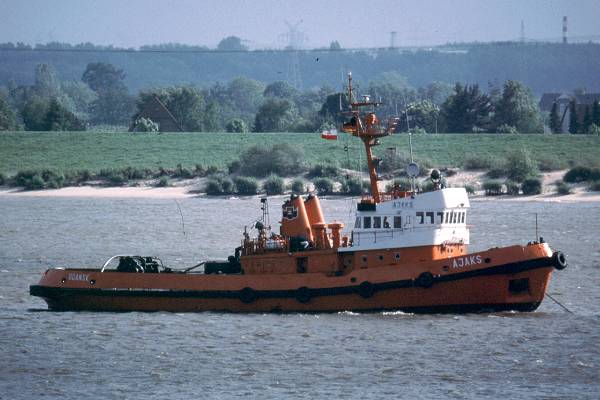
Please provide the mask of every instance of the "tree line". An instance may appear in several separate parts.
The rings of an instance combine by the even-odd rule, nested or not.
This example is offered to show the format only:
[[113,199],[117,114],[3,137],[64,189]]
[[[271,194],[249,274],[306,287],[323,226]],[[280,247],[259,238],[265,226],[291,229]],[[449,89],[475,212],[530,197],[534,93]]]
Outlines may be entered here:
[[[137,120],[139,114],[155,96],[165,105],[186,132],[315,132],[337,126],[343,119],[339,112],[348,108],[347,95],[326,84],[314,89],[299,91],[281,79],[268,84],[245,77],[237,77],[225,83],[217,82],[204,88],[193,85],[169,85],[142,90],[135,96],[131,95],[125,83],[126,73],[110,63],[94,62],[87,65],[79,80],[61,80],[51,64],[36,65],[33,85],[11,85],[0,88],[0,130],[29,130],[33,131],[105,129],[109,126],[119,126],[121,130],[137,124],[137,130],[153,130],[157,128],[151,121]],[[406,78],[395,72],[387,72],[357,88],[358,95],[367,94],[383,103],[376,111],[383,121],[398,116],[400,120],[397,131],[470,133],[487,132],[510,133],[541,133],[544,129],[544,119],[550,118],[549,124],[554,129],[554,116],[542,116],[531,90],[520,82],[508,80],[501,86],[490,85],[486,93],[477,85],[457,83],[453,86],[443,82],[432,82],[417,88],[412,87]],[[594,114],[591,110],[586,129],[594,123]]]
[[[600,60],[600,44],[592,43],[573,44],[545,43],[462,43],[417,50],[385,49],[344,49],[343,44],[333,42],[328,48],[300,51],[297,56],[301,88],[316,88],[325,83],[338,89],[341,82],[341,67],[352,71],[357,81],[368,81],[387,71],[400,71],[414,87],[426,86],[430,81],[463,82],[487,87],[488,82],[499,84],[510,79],[521,81],[538,96],[545,92],[553,92],[584,87],[591,92],[600,91],[600,82],[597,78],[597,70]],[[125,83],[132,93],[158,84],[167,86],[185,83],[206,87],[216,81],[227,82],[238,76],[243,76],[263,82],[289,80],[292,52],[288,50],[247,50],[239,38],[232,37],[223,39],[216,48],[173,43],[143,46],[138,49],[122,49],[111,46],[100,46],[89,43],[74,45],[56,42],[31,46],[21,43],[0,43],[0,83],[5,85],[12,81],[17,85],[32,84],[35,65],[43,63],[54,65],[64,80],[79,80],[84,69],[90,62],[102,62],[117,65],[126,73]]]

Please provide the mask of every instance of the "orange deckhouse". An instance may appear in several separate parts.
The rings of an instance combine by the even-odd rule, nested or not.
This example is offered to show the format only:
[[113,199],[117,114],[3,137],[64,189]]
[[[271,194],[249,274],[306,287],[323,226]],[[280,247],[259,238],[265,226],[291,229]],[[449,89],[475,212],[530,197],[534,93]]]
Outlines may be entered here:
[[[342,235],[343,224],[325,220],[317,195],[301,196],[294,194],[282,205],[280,233],[271,232],[266,220],[256,224],[256,238],[244,231],[241,244],[227,261],[207,261],[184,270],[165,268],[157,257],[113,256],[99,269],[52,268],[46,271],[38,284],[30,286],[30,294],[44,298],[52,310],[155,311],[308,312],[399,310],[411,312],[471,312],[509,310],[533,311],[542,303],[552,270],[566,268],[566,257],[560,252],[553,252],[544,240],[468,254],[469,235],[468,218],[469,200],[464,188],[443,188],[438,170],[432,170],[433,192],[419,193],[413,187],[406,192],[396,188],[389,193],[379,192],[376,167],[380,161],[372,155],[372,147],[395,130],[397,119],[389,120],[384,128],[372,109],[379,104],[364,96],[359,103],[355,99],[349,74],[347,122],[342,125],[341,131],[356,137],[364,142],[370,179],[371,195],[363,197],[357,206],[355,224],[349,235]],[[413,179],[418,173],[418,166],[412,162],[406,170]],[[261,199],[263,210],[267,208],[266,199]]]

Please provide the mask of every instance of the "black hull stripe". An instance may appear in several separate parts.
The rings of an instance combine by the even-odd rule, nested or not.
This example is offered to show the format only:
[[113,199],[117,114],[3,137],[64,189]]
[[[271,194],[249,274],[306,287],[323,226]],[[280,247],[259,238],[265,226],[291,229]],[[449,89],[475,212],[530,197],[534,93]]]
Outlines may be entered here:
[[[318,309],[320,310],[295,309],[283,310],[279,308],[272,309],[268,312],[277,314],[318,313],[338,313],[344,311],[353,311],[361,313],[370,313],[393,312],[399,311],[410,314],[436,314],[451,313],[455,314],[476,313],[484,313],[510,311],[530,312],[536,310],[542,302],[526,302],[524,303],[499,303],[477,304],[459,304],[435,306],[404,307],[382,308],[381,307],[362,309]],[[38,310],[38,309],[28,311],[50,312],[71,311],[86,311],[118,313],[133,312],[155,312],[163,310],[159,308],[154,310],[125,308],[121,309],[88,307],[80,308],[69,307],[57,302],[47,309]],[[234,311],[230,309],[216,310],[209,310],[212,312],[235,313],[263,313],[266,311]],[[191,312],[199,312],[199,310],[192,310]]]
[[[30,295],[51,299],[57,299],[74,296],[144,297],[193,298],[234,298],[239,299],[243,294],[244,290],[221,291],[136,289],[70,288],[52,287],[37,285],[31,285],[30,290]],[[541,268],[553,267],[552,260],[549,256],[530,260],[500,265],[488,268],[433,277],[433,284],[460,280],[483,276],[515,274]],[[359,285],[325,288],[304,288],[305,294],[311,297],[342,295],[347,294],[363,293],[364,288]],[[371,284],[369,289],[372,293],[385,290],[417,287],[414,279],[407,279],[388,282]],[[298,290],[253,290],[254,299],[263,298],[292,298],[298,296]]]

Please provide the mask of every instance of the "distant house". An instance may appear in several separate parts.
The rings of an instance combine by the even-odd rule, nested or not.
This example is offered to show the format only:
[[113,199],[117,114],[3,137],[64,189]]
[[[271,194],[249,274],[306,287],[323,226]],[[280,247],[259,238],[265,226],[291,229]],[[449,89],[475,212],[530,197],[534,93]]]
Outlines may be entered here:
[[129,131],[133,131],[135,127],[135,122],[140,118],[147,118],[158,124],[160,132],[182,132],[184,131],[181,125],[165,105],[157,96],[153,96],[153,97],[140,112],[134,115]]
[[561,122],[562,133],[569,133],[570,115],[569,108],[572,100],[574,99],[576,104],[576,111],[579,122],[582,124],[587,106],[592,107],[594,103],[600,103],[600,93],[580,94],[552,93],[544,93],[541,98],[539,105],[541,111],[550,113],[554,103],[556,103],[559,118]]

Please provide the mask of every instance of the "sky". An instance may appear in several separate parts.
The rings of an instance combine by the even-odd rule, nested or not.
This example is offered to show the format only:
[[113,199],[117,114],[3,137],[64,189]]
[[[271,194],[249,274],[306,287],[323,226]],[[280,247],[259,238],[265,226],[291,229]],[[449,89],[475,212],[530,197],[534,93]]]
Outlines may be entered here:
[[347,0],[247,0],[166,0],[160,1],[133,0],[0,0],[0,42],[46,43],[56,41],[74,44],[84,42],[125,47],[174,42],[215,47],[222,38],[232,35],[241,37],[250,48],[278,48],[286,45],[285,34],[295,24],[305,37],[303,48],[327,46],[335,39],[345,48],[390,46],[390,31],[397,31],[395,45],[400,46],[424,46],[455,42],[517,40],[521,34],[521,21],[525,22],[525,38],[541,40],[559,40],[562,34],[562,16],[568,16],[570,38],[600,41],[600,0],[371,0],[367,1]]

